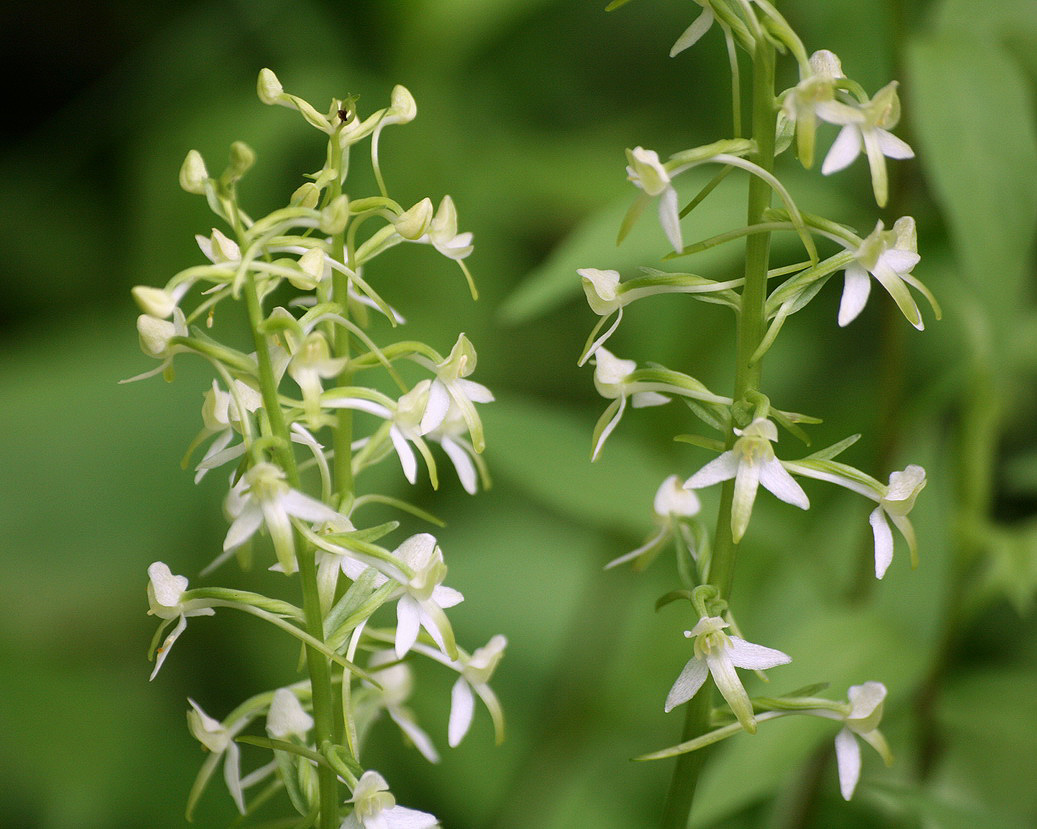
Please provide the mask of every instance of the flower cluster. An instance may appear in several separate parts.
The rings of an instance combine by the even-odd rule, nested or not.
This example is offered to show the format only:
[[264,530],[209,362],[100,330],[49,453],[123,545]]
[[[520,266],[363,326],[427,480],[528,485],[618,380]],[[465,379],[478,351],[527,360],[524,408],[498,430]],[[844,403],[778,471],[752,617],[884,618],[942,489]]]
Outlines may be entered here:
[[[688,256],[738,240],[746,239],[745,277],[720,281],[695,274],[646,268],[627,280],[614,269],[587,267],[578,271],[590,309],[599,317],[579,361],[593,363],[595,388],[609,403],[593,430],[591,457],[596,460],[628,409],[682,401],[695,419],[716,435],[684,434],[675,439],[710,450],[715,456],[688,478],[667,477],[654,497],[654,529],[644,544],[608,562],[608,569],[628,562],[640,571],[674,540],[682,588],[667,594],[658,604],[688,598],[698,619],[685,636],[694,640],[693,653],[665,699],[667,713],[714,685],[727,707],[716,712],[694,705],[688,714],[694,739],[642,759],[677,756],[741,732],[755,733],[759,722],[795,711],[839,720],[844,726],[835,740],[843,795],[849,800],[861,770],[857,737],[873,745],[888,762],[891,754],[877,729],[886,688],[876,681],[851,688],[849,705],[822,700],[750,698],[736,669],[766,670],[792,661],[783,651],[753,644],[740,635],[727,600],[733,578],[736,547],[751,538],[751,519],[761,486],[781,501],[807,511],[812,504],[799,479],[811,478],[849,489],[876,503],[869,519],[874,539],[875,576],[883,579],[894,555],[893,524],[908,543],[912,564],[917,564],[917,542],[909,514],[926,482],[925,470],[914,464],[891,474],[887,485],[836,458],[857,436],[796,460],[777,447],[780,429],[809,443],[801,425],[821,422],[807,415],[776,409],[762,390],[758,366],[790,317],[812,301],[835,273],[845,275],[836,323],[844,327],[861,315],[876,280],[912,327],[925,327],[915,294],[923,295],[939,319],[937,300],[912,272],[920,261],[914,219],[904,215],[888,230],[881,220],[866,234],[801,209],[775,173],[775,158],[794,145],[801,165],[812,167],[819,130],[826,124],[839,129],[820,167],[825,176],[848,167],[863,152],[868,159],[875,202],[883,208],[890,197],[886,160],[913,158],[913,150],[891,132],[901,116],[896,81],[871,96],[845,74],[838,56],[824,49],[810,56],[781,14],[766,0],[695,0],[701,11],[672,47],[671,56],[686,50],[716,26],[727,40],[734,79],[734,135],[742,136],[737,48],[745,49],[753,63],[753,136],[724,139],[664,156],[640,146],[626,150],[626,175],[639,193],[622,224],[620,242],[647,206],[657,201],[659,223],[672,250],[665,259]],[[713,392],[689,374],[616,356],[604,346],[617,332],[630,304],[657,294],[681,294],[735,311],[738,347],[734,388],[730,396]],[[750,176],[748,224],[689,245],[685,241],[682,220],[732,171]],[[794,232],[802,245],[802,261],[775,267],[770,261],[769,235]],[[697,490],[723,484],[715,532],[711,539],[701,519]],[[721,168],[682,209],[677,177],[705,167]],[[797,85],[775,94],[774,61],[778,51],[794,57],[800,70]],[[838,246],[823,257],[823,246]]]
[[[175,274],[163,288],[139,286],[132,291],[142,313],[136,322],[143,352],[160,364],[134,380],[160,373],[172,380],[175,357],[193,353],[211,363],[216,376],[201,405],[203,428],[189,448],[184,465],[202,444],[209,443],[195,469],[196,479],[233,463],[223,507],[229,524],[221,549],[202,575],[234,558],[264,557],[270,569],[301,580],[302,606],[237,589],[194,588],[160,561],[148,567],[149,612],[163,621],[154,639],[155,677],[191,617],[214,614],[217,608],[239,609],[268,622],[306,645],[309,680],[249,700],[219,723],[191,701],[190,730],[210,753],[191,795],[192,807],[220,761],[229,793],[243,815],[249,808],[245,791],[271,774],[300,815],[320,814],[320,826],[386,828],[437,826],[434,816],[396,805],[384,779],[361,762],[365,724],[384,709],[428,760],[439,760],[432,742],[403,707],[413,685],[407,660],[420,655],[457,672],[447,732],[450,746],[458,744],[473,720],[476,694],[488,708],[498,739],[504,734],[502,709],[488,682],[507,644],[500,635],[470,655],[457,645],[448,613],[464,596],[444,583],[448,570],[437,538],[416,532],[394,546],[380,543],[401,521],[361,522],[369,505],[380,504],[420,518],[433,518],[405,501],[357,487],[366,469],[395,454],[409,483],[417,484],[419,454],[434,488],[439,482],[434,446],[439,445],[468,493],[489,482],[481,456],[485,443],[478,406],[494,401],[491,391],[471,378],[478,364],[474,346],[462,333],[446,354],[415,340],[384,341],[405,319],[375,288],[374,259],[399,244],[425,245],[458,265],[475,295],[465,260],[472,251],[472,233],[458,231],[458,215],[451,196],[403,207],[386,191],[379,158],[379,137],[387,126],[409,123],[417,114],[414,99],[402,85],[393,88],[390,105],[362,118],[352,97],[333,100],[326,113],[284,90],[276,75],[264,68],[257,81],[260,100],[297,111],[328,140],[325,166],[294,191],[286,205],[255,219],[240,206],[238,185],[256,159],[246,144],[236,142],[226,171],[212,176],[200,154],[191,150],[179,171],[182,188],[204,197],[223,226],[196,238],[205,262]],[[243,777],[237,736],[264,714],[272,762]],[[346,191],[349,157],[367,139],[378,193],[367,197]],[[225,318],[247,320],[253,342],[245,350],[224,344],[213,335]],[[333,815],[326,804],[342,801],[341,786],[352,794]]]

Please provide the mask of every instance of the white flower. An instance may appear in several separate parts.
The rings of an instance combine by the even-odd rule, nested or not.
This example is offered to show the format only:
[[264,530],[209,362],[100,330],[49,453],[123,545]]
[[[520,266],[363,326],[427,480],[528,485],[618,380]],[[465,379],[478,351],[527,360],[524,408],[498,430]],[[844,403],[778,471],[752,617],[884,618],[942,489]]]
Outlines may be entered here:
[[845,800],[850,801],[858,781],[861,767],[860,748],[856,740],[857,736],[875,748],[888,767],[892,762],[892,754],[884,737],[878,729],[883,711],[883,703],[888,691],[882,683],[872,681],[848,688],[850,711],[844,718],[844,726],[835,738],[835,745],[841,793]]
[[750,733],[755,733],[757,728],[751,701],[737,676],[735,668],[762,670],[789,663],[792,658],[781,651],[750,643],[736,636],[728,636],[722,629],[730,625],[719,617],[701,617],[695,627],[683,635],[689,638],[695,638],[693,658],[688,662],[669,692],[665,705],[666,712],[691,699],[701,687],[710,673],[714,682],[743,728]]
[[166,319],[172,315],[180,300],[191,286],[191,281],[184,281],[175,286],[172,290],[161,289],[148,286],[135,286],[131,292],[134,299],[145,315],[161,319]]
[[460,674],[452,689],[448,734],[449,745],[456,748],[470,728],[474,712],[474,698],[476,694],[482,699],[493,720],[497,744],[503,742],[504,732],[503,711],[496,696],[488,684],[504,652],[508,642],[503,635],[494,635],[486,645],[478,649],[468,658],[462,657],[455,665]]
[[734,429],[739,436],[732,449],[724,452],[693,475],[684,485],[689,489],[697,489],[734,478],[735,482],[731,521],[732,538],[737,544],[747,529],[758,487],[761,484],[781,500],[804,509],[809,508],[809,501],[804,491],[775,456],[771,443],[777,440],[777,430],[773,422],[765,418],[757,418],[743,430]]
[[[658,489],[654,499],[653,508],[658,530],[649,540],[639,547],[609,562],[604,569],[609,569],[630,561],[635,561],[634,569],[640,570],[647,566],[669,540],[683,529],[683,520],[695,515],[702,509],[699,500],[695,493],[683,487],[678,476],[672,475],[665,479]],[[694,553],[694,548],[688,544],[690,550]],[[686,543],[690,540],[685,536]]]
[[619,310],[622,305],[618,290],[621,278],[618,271],[609,269],[605,270],[594,268],[581,268],[576,271],[580,277],[588,303],[593,311],[600,316],[605,316]]
[[333,358],[330,354],[330,347],[325,337],[320,332],[310,332],[294,351],[286,371],[298,385],[303,395],[304,410],[308,424],[313,428],[323,425],[320,395],[323,390],[321,379],[337,377],[349,361],[346,357]]
[[434,217],[430,221],[426,232],[415,241],[433,245],[435,249],[445,256],[458,261],[467,257],[473,251],[472,232],[458,233],[456,208],[450,196],[446,195],[442,199]]
[[714,14],[708,0],[694,0],[697,4],[703,7],[703,11],[681,35],[671,48],[669,55],[673,57],[695,44],[711,27],[715,18]]
[[[417,725],[413,714],[405,705],[413,691],[413,676],[410,668],[406,663],[398,662],[394,651],[386,650],[374,654],[368,662],[368,669],[372,678],[378,683],[378,687],[370,686],[376,695],[380,706],[385,708],[390,717],[424,757],[431,763],[438,763],[440,758],[429,735]],[[383,667],[379,667],[390,662],[396,663]]]
[[235,432],[240,430],[243,417],[238,405],[239,400],[246,413],[256,412],[262,405],[262,398],[259,392],[237,378],[233,382],[233,394],[219,388],[217,381],[213,380],[211,389],[205,392],[202,410],[203,428],[188,451],[188,456],[198,443],[215,434],[215,438],[196,467],[195,483],[199,482],[209,470],[241,456],[246,448],[244,442],[227,449]]
[[853,253],[855,261],[845,269],[845,282],[838,315],[839,326],[845,326],[855,319],[864,308],[870,293],[871,284],[869,274],[875,277],[891,296],[910,323],[919,330],[925,328],[920,312],[907,286],[912,284],[930,298],[928,292],[910,272],[919,261],[915,221],[911,216],[898,218],[891,231],[885,231],[883,223],[879,221],[874,230]]
[[187,716],[189,728],[192,734],[212,754],[215,762],[222,755],[224,759],[224,778],[228,789],[240,813],[246,814],[243,791],[245,784],[241,777],[240,768],[240,749],[233,738],[248,724],[248,718],[243,718],[231,728],[225,727],[222,723],[207,715],[195,701],[189,698],[188,700],[193,710],[188,711]]
[[283,740],[294,736],[305,742],[306,735],[313,726],[314,721],[311,715],[304,710],[297,696],[287,688],[279,688],[274,693],[269,707],[266,723],[266,731],[272,738]]
[[396,805],[395,799],[388,790],[388,784],[381,775],[373,771],[366,771],[360,778],[353,791],[353,796],[346,802],[354,805],[354,812],[341,823],[340,829],[433,829],[439,825],[438,820],[431,814]]
[[470,433],[460,408],[452,401],[444,419],[434,430],[427,434],[428,439],[439,443],[451,461],[463,488],[470,494],[476,494],[479,480],[482,479],[484,488],[488,486],[489,478],[484,462],[473,446],[466,438]]
[[818,50],[809,59],[810,72],[802,75],[799,84],[784,94],[782,102],[783,114],[795,124],[799,159],[805,168],[812,167],[814,152],[814,142],[818,119],[834,124],[844,125],[863,121],[863,116],[858,109],[836,99],[836,82],[844,77],[839,59],[835,54],[827,50]]
[[845,168],[851,164],[864,148],[868,159],[876,202],[881,207],[885,206],[888,194],[888,184],[885,158],[904,159],[914,157],[914,152],[908,144],[891,133],[886,129],[895,127],[900,118],[900,106],[897,90],[897,82],[893,81],[882,89],[869,101],[859,106],[862,120],[845,124],[830,149],[822,166],[822,173],[827,175]]
[[265,525],[272,539],[280,566],[285,574],[295,573],[297,567],[293,534],[290,518],[294,517],[313,523],[341,520],[340,514],[321,502],[289,487],[285,480],[285,473],[273,464],[264,462],[251,467],[232,490],[227,499],[227,508],[233,519],[224,542],[223,552],[205,571],[211,570],[223,561],[236,549],[250,539],[261,526]]
[[892,560],[893,554],[893,540],[887,517],[896,525],[908,543],[913,560],[917,557],[917,544],[913,526],[907,517],[914,505],[917,496],[926,485],[926,472],[920,465],[910,465],[904,470],[891,473],[885,495],[880,498],[879,505],[869,516],[869,522],[872,526],[875,544],[875,567],[876,577],[881,579]]
[[156,665],[149,679],[154,679],[162,666],[172,646],[185,629],[187,616],[214,615],[215,611],[202,600],[183,600],[183,595],[187,589],[188,580],[185,576],[172,574],[170,569],[164,562],[154,562],[148,568],[149,582],[147,588],[149,607],[148,615],[154,615],[161,619],[165,620],[159,630],[160,633],[171,620],[176,619],[177,623],[173,630],[164,640],[156,652]]
[[397,607],[397,626],[395,645],[396,656],[402,659],[417,639],[419,628],[423,626],[442,651],[454,658],[458,657],[452,629],[443,610],[463,602],[463,594],[442,584],[447,571],[441,550],[432,534],[422,533],[408,538],[392,554],[415,574],[399,588]]
[[437,374],[429,389],[427,405],[420,424],[420,434],[424,435],[436,429],[446,418],[451,402],[456,405],[469,429],[475,451],[481,454],[485,445],[482,424],[474,404],[494,402],[494,396],[488,388],[466,378],[474,372],[477,364],[477,357],[474,346],[462,332],[446,358],[438,363],[428,365]]
[[596,460],[602,449],[605,441],[618,424],[625,410],[627,398],[631,397],[632,405],[636,408],[663,405],[671,399],[654,391],[633,391],[633,383],[627,379],[637,368],[636,361],[619,359],[602,346],[595,351],[595,362],[594,383],[597,390],[602,396],[613,401],[599,420],[600,431],[596,429],[597,437],[592,452],[592,460]]
[[676,252],[684,250],[679,220],[678,195],[671,182],[671,178],[656,152],[639,146],[626,152],[629,164],[626,169],[629,179],[648,196],[659,196],[659,214],[660,222],[668,239]]

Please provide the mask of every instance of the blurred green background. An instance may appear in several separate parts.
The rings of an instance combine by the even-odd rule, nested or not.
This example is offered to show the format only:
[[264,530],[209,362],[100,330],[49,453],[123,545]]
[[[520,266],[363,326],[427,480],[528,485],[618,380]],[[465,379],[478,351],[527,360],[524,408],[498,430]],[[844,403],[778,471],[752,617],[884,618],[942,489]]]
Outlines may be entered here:
[[[196,580],[225,533],[219,474],[195,487],[177,461],[197,429],[205,367],[181,359],[176,382],[116,383],[152,366],[138,350],[130,286],[159,284],[200,258],[191,236],[212,227],[204,201],[177,188],[177,168],[193,147],[217,170],[231,140],[247,140],[260,157],[243,190],[255,213],[273,208],[323,159],[320,139],[294,114],[261,106],[253,91],[258,68],[273,67],[288,90],[318,104],[354,92],[364,113],[383,105],[394,82],[408,86],[419,104],[417,121],[385,132],[381,153],[390,193],[404,204],[450,192],[477,247],[469,261],[483,296],[473,305],[455,268],[424,251],[384,257],[371,277],[412,322],[410,333],[446,352],[461,327],[479,349],[478,379],[499,394],[484,416],[493,489],[469,499],[451,478],[439,494],[378,478],[378,487],[414,497],[449,521],[440,536],[462,605],[451,614],[461,642],[473,648],[500,631],[511,643],[494,681],[510,721],[507,744],[495,749],[484,710],[467,740],[433,768],[403,746],[393,726],[379,725],[368,761],[386,776],[402,803],[436,813],[447,827],[649,827],[655,824],[671,768],[627,759],[677,742],[681,715],[662,713],[665,694],[688,657],[686,609],[652,607],[676,580],[665,558],[643,576],[600,568],[649,532],[651,497],[666,474],[689,475],[709,457],[668,437],[690,428],[679,404],[627,415],[596,465],[588,463],[591,428],[603,405],[576,359],[592,323],[574,268],[657,266],[667,244],[649,216],[617,251],[614,233],[635,192],[624,179],[624,148],[641,144],[666,154],[728,135],[729,75],[718,33],[673,61],[666,52],[700,8],[682,0],[640,0],[606,15],[603,0],[255,0],[101,5],[43,1],[0,10],[7,124],[0,153],[0,351],[0,821],[6,829],[182,826],[185,797],[203,753],[183,726],[188,694],[219,717],[244,696],[293,679],[297,652],[248,618],[195,619],[158,679],[148,684],[145,566],[158,559]],[[833,695],[871,678],[890,686],[885,729],[899,760],[889,771],[866,748],[862,786],[848,807],[837,795],[829,725],[784,719],[716,750],[693,825],[726,827],[1025,827],[1037,824],[1037,627],[1030,609],[1037,577],[1037,341],[1033,245],[1037,200],[1037,5],[1032,2],[792,0],[779,4],[810,49],[831,48],[869,92],[899,77],[906,111],[900,130],[920,159],[897,165],[887,225],[904,212],[918,218],[922,263],[915,271],[944,303],[945,319],[915,333],[878,289],[861,318],[845,330],[836,328],[837,282],[790,324],[764,366],[765,387],[777,405],[821,416],[815,447],[863,431],[846,459],[882,479],[911,461],[925,465],[931,480],[916,509],[922,566],[912,573],[902,546],[884,582],[858,578],[871,550],[866,505],[846,492],[807,484],[815,508],[803,515],[762,496],[742,553],[734,604],[747,637],[793,654],[795,662],[770,674],[772,693],[830,680]],[[676,298],[634,305],[610,346],[618,355],[690,372],[718,391],[730,389],[732,331],[728,314]],[[862,161],[830,180],[783,160],[801,206],[870,231],[876,218]],[[684,224],[689,241],[738,224],[744,184],[728,183]],[[450,677],[421,671],[418,717],[444,748]],[[233,816],[229,798],[215,785],[200,804],[196,826],[226,826]],[[735,247],[676,265],[711,275],[738,272]],[[213,581],[260,589],[270,576],[223,571]],[[779,453],[801,454],[787,436]]]

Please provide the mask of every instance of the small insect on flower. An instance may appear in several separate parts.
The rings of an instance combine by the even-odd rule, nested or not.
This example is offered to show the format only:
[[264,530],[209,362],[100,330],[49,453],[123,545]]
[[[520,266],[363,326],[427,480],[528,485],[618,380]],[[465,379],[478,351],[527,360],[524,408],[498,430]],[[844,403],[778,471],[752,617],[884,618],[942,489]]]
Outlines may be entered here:
[[342,124],[349,124],[355,116],[356,108],[356,104],[359,96],[351,95],[347,95],[346,99],[342,102],[343,106],[338,111],[338,116]]

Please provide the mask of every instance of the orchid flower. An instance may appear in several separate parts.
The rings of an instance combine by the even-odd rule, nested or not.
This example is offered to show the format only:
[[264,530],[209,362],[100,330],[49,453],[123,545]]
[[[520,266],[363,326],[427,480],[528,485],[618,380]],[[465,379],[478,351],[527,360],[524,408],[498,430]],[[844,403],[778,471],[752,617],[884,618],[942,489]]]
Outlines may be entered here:
[[637,368],[636,361],[617,358],[604,347],[599,347],[595,352],[595,362],[594,383],[597,390],[604,398],[614,400],[605,410],[598,422],[597,437],[592,452],[592,460],[597,460],[605,441],[618,424],[625,410],[627,398],[630,397],[634,408],[663,405],[671,399],[654,391],[634,391],[629,377]]
[[809,58],[809,72],[801,72],[801,82],[782,95],[782,110],[789,121],[795,124],[799,160],[806,169],[813,165],[815,136],[818,119],[832,124],[845,125],[862,122],[865,118],[858,109],[841,101],[836,97],[837,81],[845,78],[839,58],[829,50],[819,50]]
[[148,615],[153,615],[164,620],[155,636],[159,636],[171,620],[176,619],[177,623],[173,630],[156,650],[156,664],[149,678],[153,680],[161,668],[173,645],[186,628],[188,616],[215,615],[215,610],[203,600],[195,599],[183,600],[183,596],[187,589],[188,580],[185,576],[172,574],[170,568],[164,562],[154,562],[148,568],[149,582],[147,588],[149,607]]
[[457,747],[469,730],[474,715],[474,698],[477,694],[487,707],[494,725],[496,743],[500,744],[504,737],[503,711],[497,697],[489,686],[489,682],[502,657],[508,640],[499,634],[492,637],[486,645],[474,651],[470,657],[461,656],[455,665],[460,674],[452,689],[448,734],[449,746]]
[[669,692],[664,708],[666,712],[691,699],[703,685],[708,675],[712,674],[715,684],[743,728],[750,733],[755,733],[757,728],[751,701],[736,674],[735,668],[762,670],[791,662],[791,657],[781,651],[750,643],[736,636],[728,636],[722,629],[730,625],[720,617],[702,616],[691,631],[685,631],[684,636],[695,639],[693,658],[686,665]]
[[[635,570],[642,570],[653,560],[667,542],[677,534],[681,534],[686,543],[689,539],[683,534],[684,520],[697,514],[701,508],[700,501],[694,492],[683,487],[678,476],[672,475],[665,479],[658,489],[653,502],[653,511],[658,529],[649,540],[639,547],[609,562],[604,569],[609,569],[633,560]],[[693,547],[689,546],[694,554]]]
[[376,771],[366,771],[360,778],[353,790],[353,796],[346,802],[353,804],[353,811],[342,823],[339,829],[433,829],[440,824],[432,814],[396,805],[395,799],[389,791],[387,781]]
[[732,448],[704,466],[684,484],[687,489],[697,489],[731,479],[735,480],[731,519],[732,538],[735,543],[739,542],[747,529],[758,487],[761,484],[779,499],[802,509],[809,509],[809,500],[800,486],[775,456],[771,443],[777,440],[777,429],[773,422],[765,418],[757,418],[743,430],[733,429],[739,437]]
[[413,712],[404,705],[413,693],[413,675],[410,667],[406,663],[398,662],[394,651],[388,650],[374,653],[368,663],[368,668],[372,678],[378,683],[378,687],[369,686],[376,695],[377,704],[385,709],[389,716],[423,756],[431,763],[439,763],[439,755],[429,735],[417,725]]

